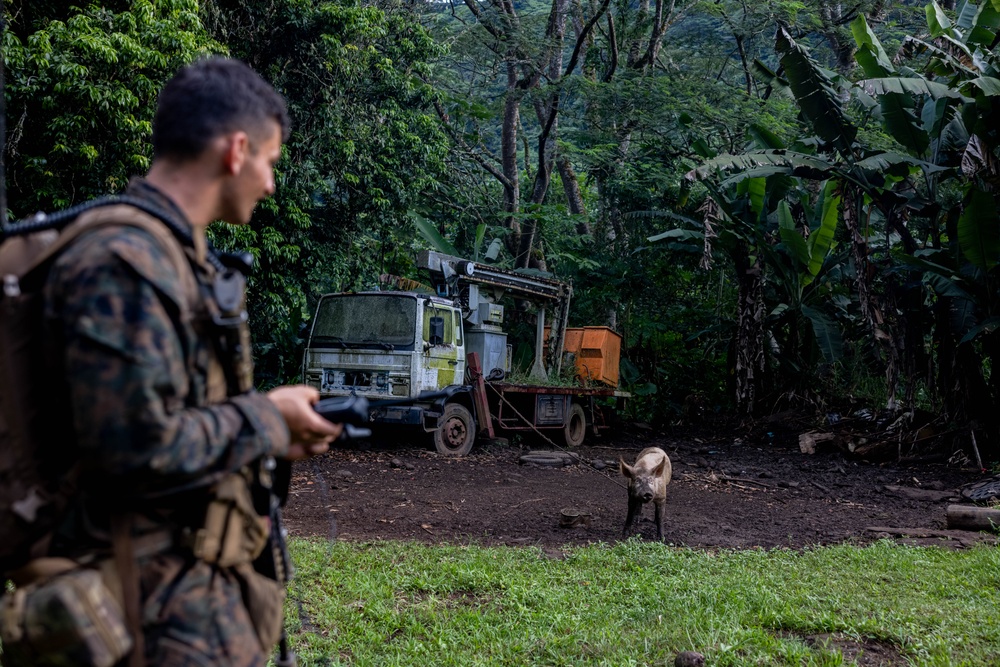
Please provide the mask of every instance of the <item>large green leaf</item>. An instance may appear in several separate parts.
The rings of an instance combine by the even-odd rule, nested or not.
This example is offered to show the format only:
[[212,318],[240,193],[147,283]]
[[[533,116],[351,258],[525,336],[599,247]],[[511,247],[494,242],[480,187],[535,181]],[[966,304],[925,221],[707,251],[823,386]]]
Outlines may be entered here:
[[478,262],[479,258],[480,249],[485,238],[486,231],[487,227],[486,223],[480,223],[476,228],[474,260]]
[[647,237],[647,241],[651,242],[655,242],[663,240],[670,240],[682,242],[693,241],[704,241],[704,233],[698,231],[682,229],[673,229],[653,236]]
[[740,183],[737,193],[748,197],[750,204],[751,210],[759,219],[763,213],[766,193],[766,178],[750,178]]
[[927,95],[934,99],[942,97],[949,97],[969,102],[973,100],[964,97],[959,91],[944,84],[922,78],[896,77],[877,78],[865,79],[857,82],[869,95],[878,96],[894,93],[898,94]]
[[756,77],[762,80],[776,92],[786,97],[795,99],[790,87],[787,80],[779,76],[772,70],[759,60],[755,59],[752,64],[751,68]]
[[1000,317],[994,316],[987,319],[970,329],[962,339],[958,343],[963,344],[971,341],[981,334],[986,333],[991,333],[1000,328]]
[[928,27],[933,38],[938,38],[946,35],[950,35],[954,32],[950,21],[942,8],[937,4],[936,0],[933,0],[925,9]]
[[779,27],[776,37],[776,48],[790,85],[803,115],[820,138],[836,147],[843,154],[848,154],[857,132],[857,128],[849,122],[844,113],[840,99],[832,80],[820,66],[808,54],[808,50],[795,42],[784,27]]
[[972,301],[972,297],[954,280],[938,273],[926,273],[922,279],[924,283],[933,289],[938,296],[956,299],[964,299]]
[[782,173],[797,174],[801,171],[817,174],[829,174],[835,165],[823,158],[803,153],[784,150],[764,150],[754,151],[739,155],[725,154],[704,163],[699,167],[687,173],[684,178],[690,181],[707,179],[720,172],[745,171],[757,168],[773,168],[772,173]]
[[748,133],[757,145],[762,149],[785,149],[786,146],[779,136],[763,125],[754,123],[749,127]]
[[900,48],[901,57],[912,58],[926,54],[932,56],[927,68],[932,72],[940,76],[976,76],[977,72],[967,66],[960,60],[947,51],[937,46],[911,36],[906,36]]
[[895,71],[891,61],[878,39],[867,23],[864,14],[859,14],[850,25],[854,38],[859,47],[855,56],[867,76],[872,78],[889,76]]
[[958,235],[959,245],[966,258],[977,268],[988,271],[995,267],[1000,259],[1000,215],[998,215],[996,200],[991,194],[977,190],[973,190],[966,203],[958,222]]
[[460,256],[458,250],[446,239],[442,236],[434,224],[430,221],[416,213],[410,212],[410,217],[421,236],[437,251],[454,256]]
[[973,95],[977,94],[973,91],[968,91],[969,87],[976,87],[980,92],[988,97],[992,97],[1000,95],[1000,79],[992,77],[979,77],[962,83],[962,89]]
[[779,233],[782,241],[790,253],[802,267],[809,267],[809,250],[805,239],[797,228],[788,203],[783,200],[778,204]]
[[996,38],[997,31],[1000,26],[1000,12],[987,3],[977,6],[967,3],[976,9],[971,28],[966,37],[966,43],[982,47],[987,50],[991,47]]
[[841,332],[835,322],[822,312],[812,307],[802,306],[801,313],[810,320],[819,347],[825,360],[829,363],[835,363],[843,357],[843,340]]
[[979,12],[980,7],[975,3],[968,0],[965,0],[958,5],[956,12],[956,25],[963,30],[967,30],[975,26],[975,20]]
[[925,154],[930,144],[930,137],[921,125],[921,121],[913,111],[912,97],[908,95],[896,94],[882,94],[880,98],[883,122],[886,129],[894,139],[911,151],[919,155]]
[[910,156],[892,152],[886,152],[872,155],[855,163],[855,168],[883,173],[891,170],[901,165],[906,165],[918,167],[926,174],[932,174],[947,171],[949,167],[939,165]]
[[808,266],[808,275],[803,283],[808,285],[819,272],[829,252],[834,244],[834,238],[838,221],[841,196],[836,193],[837,183],[831,181],[825,186],[823,203],[819,227],[812,231],[808,240],[809,259]]

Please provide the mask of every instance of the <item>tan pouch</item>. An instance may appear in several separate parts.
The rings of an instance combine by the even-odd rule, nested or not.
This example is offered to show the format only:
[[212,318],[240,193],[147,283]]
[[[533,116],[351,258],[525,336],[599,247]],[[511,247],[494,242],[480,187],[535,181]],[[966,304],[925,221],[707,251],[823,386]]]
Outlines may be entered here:
[[8,667],[35,665],[41,667],[83,666],[94,667],[112,667],[130,652],[134,643],[127,630],[121,606],[104,582],[100,573],[93,569],[76,567],[55,576],[8,591],[0,600],[0,638],[3,644],[3,664]]
[[217,483],[212,499],[207,509],[204,527],[197,532],[193,550],[196,557],[208,563],[224,567],[231,567],[252,562],[261,552],[268,538],[269,528],[268,520],[258,515],[254,508],[248,484],[244,477],[234,473],[225,477]]
[[243,599],[265,655],[269,655],[280,638],[284,621],[283,610],[286,592],[283,584],[254,570],[250,564],[235,567],[233,571],[240,582]]

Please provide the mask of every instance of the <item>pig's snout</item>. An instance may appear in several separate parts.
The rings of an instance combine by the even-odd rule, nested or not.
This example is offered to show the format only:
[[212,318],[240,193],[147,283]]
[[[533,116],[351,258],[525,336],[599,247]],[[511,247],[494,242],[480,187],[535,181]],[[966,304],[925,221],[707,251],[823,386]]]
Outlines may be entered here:
[[652,500],[653,496],[652,492],[646,491],[648,492],[646,492],[642,494],[642,498],[643,502],[649,502]]

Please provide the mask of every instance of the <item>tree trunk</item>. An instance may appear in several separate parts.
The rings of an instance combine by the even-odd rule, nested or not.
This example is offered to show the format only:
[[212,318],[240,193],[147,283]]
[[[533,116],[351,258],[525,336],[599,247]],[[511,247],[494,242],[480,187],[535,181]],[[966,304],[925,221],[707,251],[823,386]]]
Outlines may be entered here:
[[569,159],[561,155],[556,162],[559,170],[570,214],[582,217],[576,224],[577,233],[582,236],[588,236],[592,233],[585,217],[586,211],[576,174]]
[[520,208],[519,167],[517,157],[517,133],[522,92],[517,88],[517,74],[515,64],[511,62],[508,65],[508,80],[507,95],[505,100],[501,133],[501,161],[503,174],[508,181],[503,190],[503,201],[504,211],[507,215],[503,224],[514,232],[509,238],[508,248],[513,254],[516,250],[516,238],[520,230],[520,224],[515,215]]
[[872,293],[871,281],[876,269],[870,265],[867,236],[862,235],[860,228],[860,199],[852,187],[845,187],[843,193],[843,204],[842,209],[844,222],[851,239],[851,255],[855,266],[856,276],[855,282],[862,316],[872,333],[875,343],[883,352],[886,370],[887,409],[896,410],[896,393],[899,377],[899,355],[895,339],[890,328],[885,323],[881,312]]
[[746,416],[751,416],[756,412],[766,369],[763,321],[765,316],[763,289],[759,260],[751,261],[749,250],[744,243],[733,253],[738,288],[737,325],[735,348],[735,382],[737,411]]

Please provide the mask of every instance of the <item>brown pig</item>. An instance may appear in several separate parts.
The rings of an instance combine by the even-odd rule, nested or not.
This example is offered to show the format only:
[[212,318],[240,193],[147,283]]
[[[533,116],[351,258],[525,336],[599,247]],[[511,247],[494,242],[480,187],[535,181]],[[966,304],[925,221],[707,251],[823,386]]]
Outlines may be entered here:
[[637,516],[641,515],[642,505],[652,501],[655,509],[655,520],[658,539],[663,540],[664,507],[666,498],[666,488],[671,479],[672,469],[670,459],[661,448],[651,447],[641,451],[634,465],[629,466],[620,457],[619,461],[621,474],[628,478],[628,511],[623,530],[623,536],[627,536]]

